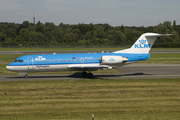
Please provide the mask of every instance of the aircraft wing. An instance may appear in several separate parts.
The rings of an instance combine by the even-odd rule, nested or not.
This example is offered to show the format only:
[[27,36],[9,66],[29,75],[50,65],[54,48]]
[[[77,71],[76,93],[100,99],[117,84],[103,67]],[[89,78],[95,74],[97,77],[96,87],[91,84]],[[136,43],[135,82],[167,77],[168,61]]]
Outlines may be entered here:
[[104,69],[112,69],[112,67],[108,66],[103,66],[105,65],[101,66],[93,66],[79,65],[72,65],[67,67],[70,69],[72,69],[83,70],[81,69],[87,70],[91,70]]

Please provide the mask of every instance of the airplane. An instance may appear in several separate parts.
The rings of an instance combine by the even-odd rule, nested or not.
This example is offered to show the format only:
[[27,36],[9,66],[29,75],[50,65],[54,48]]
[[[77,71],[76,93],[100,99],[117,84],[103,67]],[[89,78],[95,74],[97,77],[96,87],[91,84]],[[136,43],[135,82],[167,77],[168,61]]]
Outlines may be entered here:
[[66,54],[59,54],[53,53],[55,54],[32,55],[28,55],[22,56],[18,58],[13,62],[6,66],[6,69],[10,71],[17,72],[20,74],[25,74],[25,78],[26,78],[30,77],[26,74],[29,72],[44,72],[65,71],[82,71],[82,76],[86,77],[93,78],[93,73],[92,75],[91,71],[102,70],[112,69],[120,67],[124,65],[125,65],[139,61],[146,60],[150,58],[150,54],[149,52],[153,45],[157,37],[164,36],[168,36],[172,34],[165,34],[149,33],[145,33],[140,36],[137,41],[133,44],[131,48],[123,50],[121,50],[109,53],[110,52],[104,53],[105,52],[99,53],[86,53]]

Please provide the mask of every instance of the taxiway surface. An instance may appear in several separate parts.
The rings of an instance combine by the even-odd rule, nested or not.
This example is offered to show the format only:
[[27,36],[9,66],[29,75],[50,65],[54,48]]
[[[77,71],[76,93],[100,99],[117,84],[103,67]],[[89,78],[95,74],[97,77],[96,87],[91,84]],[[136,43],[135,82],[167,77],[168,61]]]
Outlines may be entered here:
[[[122,71],[118,74],[94,74],[94,78],[91,79],[145,79],[168,78],[180,78],[180,64],[149,64],[135,63],[133,64],[127,65],[120,68],[119,71]],[[0,78],[0,82],[5,81],[38,81],[57,80],[73,80],[88,79],[81,76],[82,75],[78,73],[76,74],[51,74],[45,75],[47,74],[39,75],[29,75],[29,78],[27,79],[23,78],[25,77],[21,75],[14,76],[16,75],[1,75]]]

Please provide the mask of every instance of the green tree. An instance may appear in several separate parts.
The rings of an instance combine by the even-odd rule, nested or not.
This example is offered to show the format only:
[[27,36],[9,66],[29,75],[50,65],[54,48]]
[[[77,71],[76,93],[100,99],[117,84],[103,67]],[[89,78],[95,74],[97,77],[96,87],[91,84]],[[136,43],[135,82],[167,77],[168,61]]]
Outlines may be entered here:
[[44,29],[43,26],[44,26],[39,20],[35,27],[36,32],[44,33]]
[[68,33],[66,34],[65,34],[64,38],[64,42],[70,44],[74,44],[75,41],[74,40],[76,39],[74,34],[72,33]]
[[21,24],[21,28],[28,28],[29,26],[29,21],[24,21],[22,25]]

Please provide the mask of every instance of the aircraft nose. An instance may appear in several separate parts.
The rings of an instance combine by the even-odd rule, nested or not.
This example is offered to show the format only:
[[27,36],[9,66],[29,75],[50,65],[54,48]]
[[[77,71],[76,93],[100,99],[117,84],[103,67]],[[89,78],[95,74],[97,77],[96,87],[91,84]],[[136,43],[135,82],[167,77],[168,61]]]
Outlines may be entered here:
[[15,70],[13,68],[13,66],[8,66],[10,65],[6,66],[6,68],[7,70],[11,71]]
[[6,69],[9,70],[10,70],[10,66],[6,66]]

